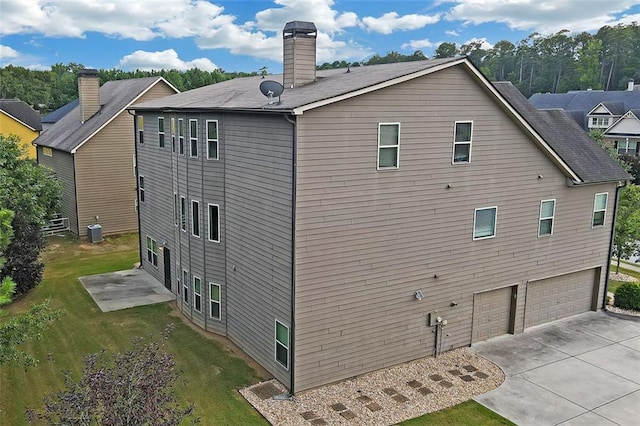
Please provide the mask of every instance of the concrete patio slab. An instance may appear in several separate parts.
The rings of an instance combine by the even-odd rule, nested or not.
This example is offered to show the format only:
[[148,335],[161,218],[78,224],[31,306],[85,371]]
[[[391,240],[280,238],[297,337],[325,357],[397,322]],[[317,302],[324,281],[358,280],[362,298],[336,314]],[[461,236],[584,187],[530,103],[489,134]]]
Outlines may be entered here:
[[[498,388],[473,399],[515,423],[522,426],[554,425],[576,417],[586,412],[586,409],[565,399],[559,397],[553,393],[529,381],[519,377],[512,377]],[[545,407],[554,407],[549,410]]]
[[638,336],[638,331],[639,323],[627,320],[621,320],[615,317],[608,315],[603,312],[589,312],[562,321],[563,324],[572,328],[579,329],[616,342],[632,338]]
[[[640,385],[640,351],[618,344],[613,345],[576,356],[578,358],[602,369],[634,382]],[[638,413],[640,418],[640,407],[639,405]],[[628,368],[635,365],[637,368]]]
[[610,421],[603,417],[592,412],[587,412],[567,421],[559,424],[558,426],[614,426],[617,424]]
[[593,411],[597,414],[607,418],[620,425],[625,426],[634,426],[638,425],[640,414],[640,391],[635,392],[623,397],[601,407],[600,407]]
[[625,340],[619,342],[620,344],[633,349],[640,351],[640,336],[631,339]]
[[612,341],[603,337],[595,335],[584,330],[568,326],[564,323],[553,324],[542,328],[537,328],[527,332],[526,336],[531,339],[567,354],[572,355],[576,355],[604,347],[612,344]]
[[107,312],[139,306],[165,302],[175,300],[175,295],[161,284],[147,272],[142,269],[132,269],[110,273],[79,277],[80,281],[101,310]]

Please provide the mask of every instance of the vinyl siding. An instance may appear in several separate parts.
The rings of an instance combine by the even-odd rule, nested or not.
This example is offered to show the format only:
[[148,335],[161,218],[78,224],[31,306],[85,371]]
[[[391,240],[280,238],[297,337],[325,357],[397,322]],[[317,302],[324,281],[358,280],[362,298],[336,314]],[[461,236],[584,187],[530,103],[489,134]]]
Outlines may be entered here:
[[0,111],[0,133],[6,136],[15,135],[19,137],[21,144],[25,149],[27,158],[36,159],[36,149],[31,143],[39,136],[39,132],[31,129],[20,122],[17,121],[2,111]]
[[78,234],[78,227],[74,169],[74,159],[72,154],[56,150],[52,150],[52,157],[46,156],[42,153],[42,146],[38,146],[38,163],[52,169],[63,185],[61,207],[61,215],[69,219],[70,229],[74,233]]
[[[434,336],[426,318],[433,311],[448,321],[442,343],[443,351],[471,344],[473,293],[511,285],[518,285],[515,331],[522,332],[527,281],[606,264],[615,189],[613,184],[568,188],[565,177],[463,69],[456,67],[306,113],[298,118],[296,221],[296,353],[296,392],[309,388],[433,354]],[[378,123],[401,122],[399,170],[377,170],[377,130]],[[454,122],[473,120],[473,139],[470,164],[452,164]],[[496,238],[472,241],[474,208],[498,206]],[[554,236],[537,238],[540,200],[556,198]],[[605,227],[591,228],[592,203],[596,192],[610,193]],[[420,302],[413,297],[416,290],[422,290],[426,297]]]
[[316,39],[308,37],[291,37],[284,40],[284,49],[283,54],[285,66],[284,67],[283,82],[285,88],[309,83],[314,81],[316,77]]

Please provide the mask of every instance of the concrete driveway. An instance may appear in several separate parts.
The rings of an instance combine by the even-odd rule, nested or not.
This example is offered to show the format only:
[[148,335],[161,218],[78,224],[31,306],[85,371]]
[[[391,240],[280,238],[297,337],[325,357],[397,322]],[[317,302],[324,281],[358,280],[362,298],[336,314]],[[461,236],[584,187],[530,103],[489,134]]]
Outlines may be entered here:
[[475,398],[475,400],[519,425],[640,425],[640,322],[613,317],[603,312],[590,312],[563,320],[530,329],[521,334],[503,336],[472,345],[472,350],[499,365],[505,372],[506,380],[499,388]]

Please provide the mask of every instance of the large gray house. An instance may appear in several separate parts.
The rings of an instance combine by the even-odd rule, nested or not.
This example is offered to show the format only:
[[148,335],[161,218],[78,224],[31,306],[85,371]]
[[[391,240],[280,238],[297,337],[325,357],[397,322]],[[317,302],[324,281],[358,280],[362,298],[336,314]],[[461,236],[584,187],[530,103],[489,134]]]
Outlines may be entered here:
[[[295,21],[284,28],[284,76],[252,77],[229,81],[134,105],[138,139],[136,146],[142,267],[173,291],[183,314],[203,329],[229,337],[285,385],[296,392],[504,334],[522,332],[525,328],[602,307],[618,188],[629,178],[563,111],[537,111],[511,84],[492,84],[464,57],[321,71],[315,71],[315,26]],[[285,89],[279,98],[277,85],[259,85],[270,78],[282,81]]]

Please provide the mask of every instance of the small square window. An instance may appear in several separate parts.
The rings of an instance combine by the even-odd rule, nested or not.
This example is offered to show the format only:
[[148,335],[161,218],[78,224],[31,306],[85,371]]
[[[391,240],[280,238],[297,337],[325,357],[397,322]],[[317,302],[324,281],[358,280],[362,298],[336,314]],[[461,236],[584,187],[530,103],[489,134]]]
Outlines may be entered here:
[[493,238],[496,234],[497,207],[490,207],[486,208],[481,208],[475,209],[474,218],[474,224],[473,239],[475,240]]
[[595,195],[593,213],[592,227],[600,226],[604,226],[607,206],[608,193],[599,193]]
[[284,367],[288,369],[289,355],[289,328],[283,324],[276,320],[275,325],[275,360],[279,363]]
[[453,161],[454,164],[461,163],[470,163],[472,139],[472,122],[456,122],[454,129],[454,138]]
[[48,147],[43,147],[42,150],[43,155],[50,157],[52,157],[53,151],[52,153],[52,148]]
[[555,200],[542,200],[540,205],[539,224],[538,236],[540,237],[554,234],[553,233],[553,228],[555,212]]

